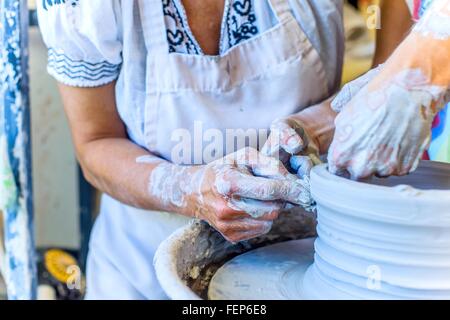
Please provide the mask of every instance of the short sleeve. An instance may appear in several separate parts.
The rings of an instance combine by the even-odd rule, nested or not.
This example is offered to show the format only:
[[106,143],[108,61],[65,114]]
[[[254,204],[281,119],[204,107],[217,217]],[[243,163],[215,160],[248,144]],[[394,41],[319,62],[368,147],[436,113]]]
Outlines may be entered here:
[[38,15],[41,32],[45,43],[48,48],[48,72],[58,81],[69,86],[82,87],[94,87],[104,85],[117,79],[120,72],[122,60],[122,48],[120,14],[120,0],[69,0],[46,0],[38,2]]

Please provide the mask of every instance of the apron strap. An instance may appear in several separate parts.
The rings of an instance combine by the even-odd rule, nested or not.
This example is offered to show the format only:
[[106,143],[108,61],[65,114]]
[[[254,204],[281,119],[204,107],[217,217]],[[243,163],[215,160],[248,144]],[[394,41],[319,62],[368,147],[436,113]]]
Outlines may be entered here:
[[272,9],[280,22],[285,22],[288,18],[292,17],[292,14],[290,5],[288,1],[289,0],[269,0],[270,3],[272,7]]
[[139,9],[145,42],[147,49],[155,53],[163,53],[167,54],[169,51],[169,47],[167,39],[166,27],[164,17],[163,4],[163,0],[139,0]]

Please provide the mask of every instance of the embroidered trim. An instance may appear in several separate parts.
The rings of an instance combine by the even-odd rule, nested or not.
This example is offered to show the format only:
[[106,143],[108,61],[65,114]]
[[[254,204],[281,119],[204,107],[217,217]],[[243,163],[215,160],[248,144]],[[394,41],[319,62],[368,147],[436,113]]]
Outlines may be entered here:
[[[259,33],[256,16],[254,9],[253,0],[225,0],[225,5],[224,20],[221,29],[220,49],[221,53],[237,45],[242,42],[251,38]],[[188,23],[185,11],[175,0],[163,0],[163,10],[165,17],[167,32],[167,39],[169,46],[169,52],[174,53],[180,53],[201,55],[203,52],[200,46],[191,32]]]
[[242,42],[251,38],[259,33],[258,28],[256,24],[256,14],[255,16],[253,1],[251,0],[234,0],[230,10],[228,13],[227,21],[228,27],[228,33],[229,49],[236,45]]
[[196,43],[195,39],[189,35],[186,28],[187,24],[174,0],[163,0],[163,10],[165,17],[167,32],[167,39],[169,46],[169,52],[173,53],[175,52],[179,53],[196,54],[200,54],[201,50],[200,46]]
[[48,68],[52,70],[57,74],[72,80],[81,80],[83,81],[94,82],[102,79],[116,77],[120,71],[121,65],[116,65],[105,61],[98,63],[91,63],[79,60],[74,60],[62,53],[57,52],[53,47],[48,50]]
[[[67,0],[42,0],[42,6],[44,9],[44,10],[48,11],[48,8],[51,7],[67,3],[69,3],[69,1]],[[72,7],[74,7],[78,5],[79,1],[80,0],[70,0],[70,3]]]

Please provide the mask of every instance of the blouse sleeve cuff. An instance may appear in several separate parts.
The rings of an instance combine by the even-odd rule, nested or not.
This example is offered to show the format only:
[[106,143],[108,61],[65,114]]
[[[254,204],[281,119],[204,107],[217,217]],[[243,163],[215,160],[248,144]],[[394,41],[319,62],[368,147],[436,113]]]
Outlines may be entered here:
[[88,62],[80,60],[75,60],[63,53],[54,49],[50,48],[48,52],[48,64],[47,69],[49,74],[55,78],[59,82],[68,86],[81,87],[96,87],[105,85],[116,80],[119,76],[121,65],[119,64],[113,64],[106,61],[95,63]]

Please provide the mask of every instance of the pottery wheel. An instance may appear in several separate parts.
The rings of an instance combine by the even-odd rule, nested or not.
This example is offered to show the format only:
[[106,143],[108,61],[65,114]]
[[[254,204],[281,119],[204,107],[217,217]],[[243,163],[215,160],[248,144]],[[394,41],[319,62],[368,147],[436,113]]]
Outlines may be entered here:
[[208,296],[210,300],[295,300],[304,299],[303,288],[303,278],[309,266],[313,263],[314,255],[314,238],[308,238],[309,239],[296,240],[279,243],[254,250],[236,257],[225,264],[219,269],[213,277],[209,287]]

